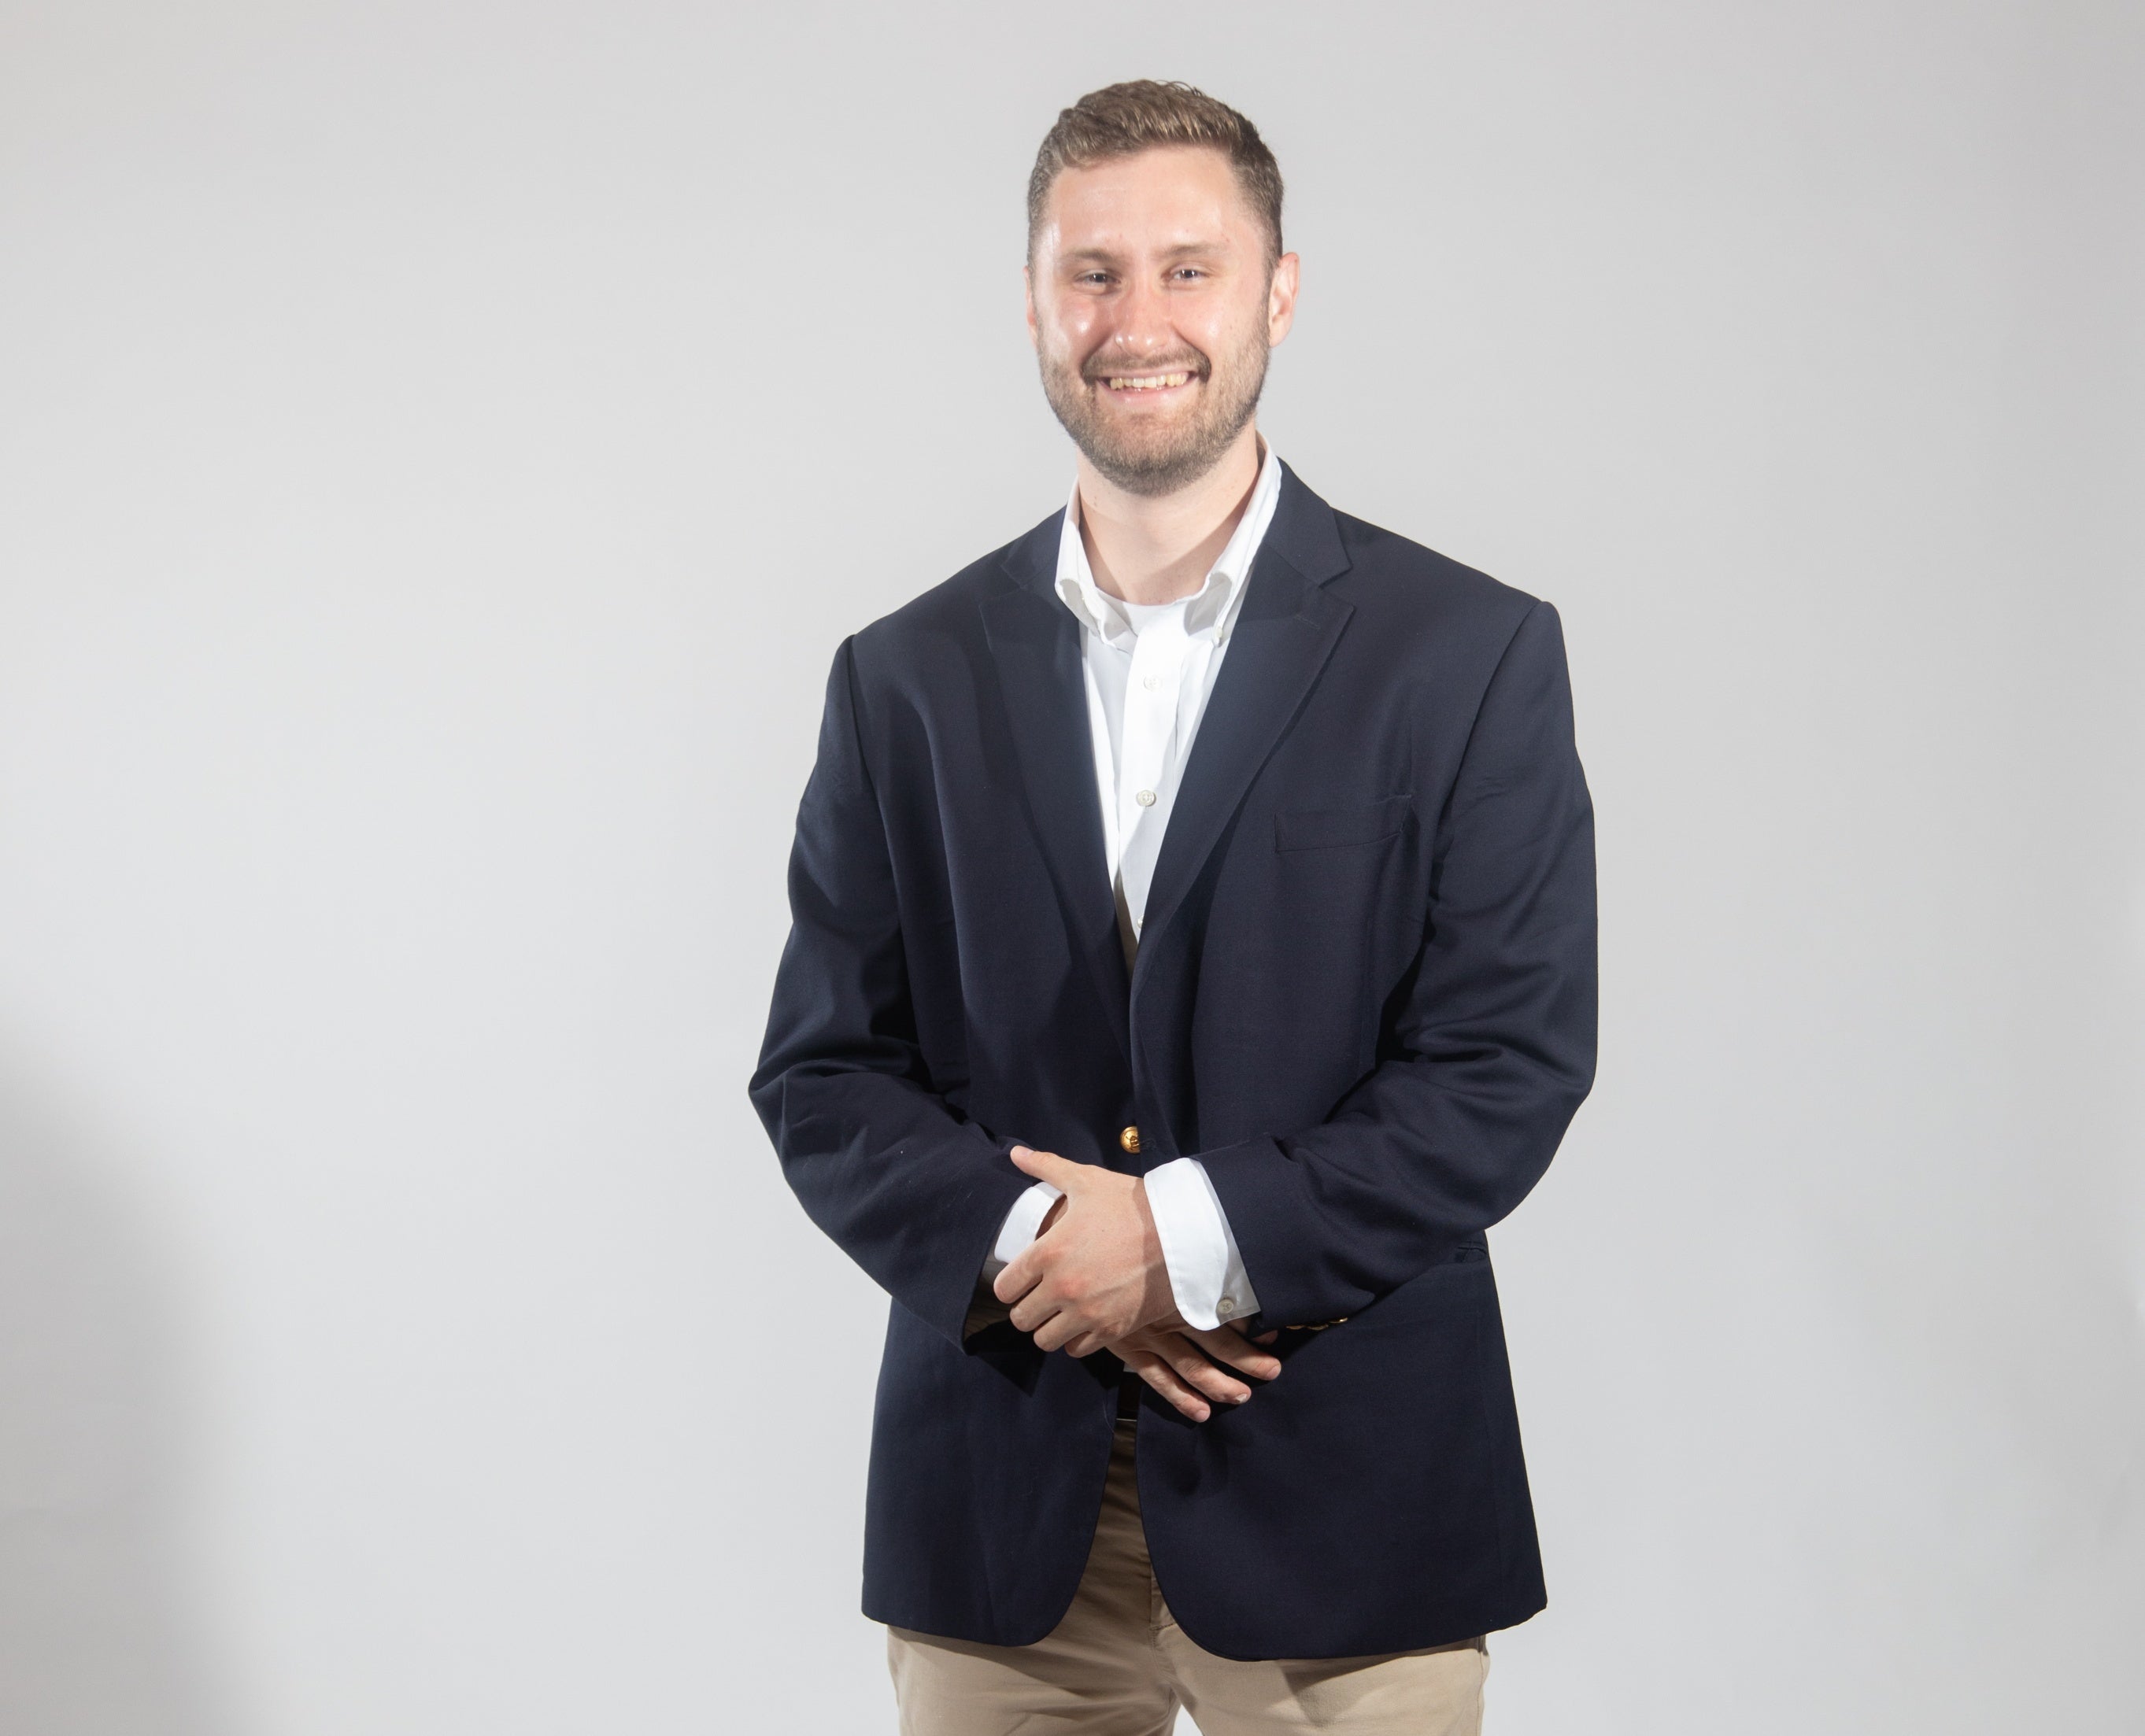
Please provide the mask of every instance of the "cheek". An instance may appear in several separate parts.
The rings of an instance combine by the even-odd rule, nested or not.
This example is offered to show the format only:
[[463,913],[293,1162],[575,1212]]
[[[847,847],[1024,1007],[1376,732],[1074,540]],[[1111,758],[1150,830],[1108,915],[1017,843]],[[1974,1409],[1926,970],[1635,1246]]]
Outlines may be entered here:
[[1194,311],[1189,319],[1179,322],[1182,334],[1209,356],[1217,361],[1233,356],[1244,348],[1252,333],[1265,333],[1267,312],[1262,299],[1254,305],[1219,298]]
[[1076,362],[1085,359],[1107,336],[1107,327],[1100,304],[1090,301],[1073,301],[1053,310],[1053,348],[1059,354]]
[[1040,360],[1050,371],[1068,376],[1081,376],[1087,362],[1107,340],[1107,327],[1092,317],[1082,318],[1069,311],[1056,316],[1041,330]]

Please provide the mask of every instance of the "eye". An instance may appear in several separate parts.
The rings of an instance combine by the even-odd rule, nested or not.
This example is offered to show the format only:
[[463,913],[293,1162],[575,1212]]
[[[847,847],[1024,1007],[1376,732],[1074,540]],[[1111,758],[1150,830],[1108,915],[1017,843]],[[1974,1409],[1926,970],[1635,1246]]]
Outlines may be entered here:
[[1202,268],[1187,266],[1175,268],[1171,275],[1177,280],[1183,281],[1204,278],[1207,275]]

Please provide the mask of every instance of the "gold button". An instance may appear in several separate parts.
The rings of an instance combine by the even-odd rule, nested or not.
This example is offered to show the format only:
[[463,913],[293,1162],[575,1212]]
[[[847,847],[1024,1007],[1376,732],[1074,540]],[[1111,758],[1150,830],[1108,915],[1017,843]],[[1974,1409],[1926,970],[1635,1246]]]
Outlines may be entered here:
[[1122,1148],[1127,1154],[1137,1154],[1141,1149],[1141,1141],[1139,1129],[1135,1126],[1129,1126],[1122,1130],[1117,1140]]

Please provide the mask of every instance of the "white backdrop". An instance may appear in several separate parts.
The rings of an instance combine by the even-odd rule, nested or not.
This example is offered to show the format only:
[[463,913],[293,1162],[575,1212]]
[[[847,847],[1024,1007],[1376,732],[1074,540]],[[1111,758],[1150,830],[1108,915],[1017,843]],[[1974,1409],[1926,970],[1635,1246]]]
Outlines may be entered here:
[[1057,107],[1113,77],[1189,77],[1254,116],[1280,154],[1306,290],[1262,420],[1283,455],[1333,501],[1555,600],[1563,613],[1601,832],[1601,1081],[1538,1193],[1495,1236],[1551,1589],[1547,1613],[1492,1643],[1495,1736],[2130,1735],[2145,1721],[2144,836],[2141,744],[2141,13],[2120,5],[1840,0],[1411,6],[268,4],[55,0],[0,9],[0,1730],[34,1736],[341,1736],[891,1730],[879,1630],[856,1614],[864,1449],[883,1300],[797,1211],[744,1096],[785,919],[780,875],[834,643],[1058,505],[1070,458],[1035,386],[1018,306],[1024,174]]

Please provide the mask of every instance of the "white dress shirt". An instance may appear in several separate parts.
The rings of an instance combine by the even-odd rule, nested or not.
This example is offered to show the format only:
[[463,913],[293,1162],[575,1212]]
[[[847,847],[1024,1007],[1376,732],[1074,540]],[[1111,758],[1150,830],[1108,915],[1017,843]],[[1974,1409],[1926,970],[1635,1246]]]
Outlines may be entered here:
[[[1063,520],[1056,581],[1058,595],[1081,624],[1087,709],[1108,866],[1128,965],[1136,955],[1153,872],[1187,757],[1230,639],[1252,561],[1272,517],[1280,490],[1280,461],[1268,447],[1248,503],[1232,536],[1197,592],[1167,604],[1132,604],[1102,591],[1094,579],[1079,527],[1077,485]],[[1209,1329],[1257,1311],[1258,1306],[1217,1195],[1202,1163],[1184,1157],[1158,1166],[1143,1178],[1178,1311],[1190,1326]],[[1033,1241],[1059,1189],[1039,1181],[1017,1200],[984,1266],[987,1282]]]

